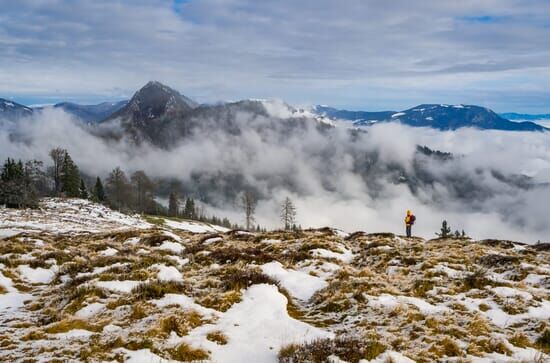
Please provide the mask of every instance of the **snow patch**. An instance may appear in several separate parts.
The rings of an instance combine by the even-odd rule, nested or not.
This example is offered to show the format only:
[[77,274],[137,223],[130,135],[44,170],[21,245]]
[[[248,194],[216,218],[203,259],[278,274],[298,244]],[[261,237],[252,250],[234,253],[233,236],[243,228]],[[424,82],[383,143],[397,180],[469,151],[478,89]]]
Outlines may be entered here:
[[280,262],[275,261],[260,266],[263,273],[279,281],[283,287],[289,291],[292,296],[305,301],[309,300],[315,292],[327,286],[327,282],[321,278],[310,275],[306,272],[289,269],[285,269]]

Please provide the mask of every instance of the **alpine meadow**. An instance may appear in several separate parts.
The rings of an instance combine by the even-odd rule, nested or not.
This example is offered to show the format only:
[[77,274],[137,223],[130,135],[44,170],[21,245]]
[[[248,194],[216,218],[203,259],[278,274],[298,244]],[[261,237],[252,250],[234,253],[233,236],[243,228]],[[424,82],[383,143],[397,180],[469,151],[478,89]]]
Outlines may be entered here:
[[233,363],[504,362],[550,362],[550,57],[550,3],[542,0],[420,1],[360,1],[140,0],[136,1],[0,0],[0,362],[119,362],[142,363],[203,362]]

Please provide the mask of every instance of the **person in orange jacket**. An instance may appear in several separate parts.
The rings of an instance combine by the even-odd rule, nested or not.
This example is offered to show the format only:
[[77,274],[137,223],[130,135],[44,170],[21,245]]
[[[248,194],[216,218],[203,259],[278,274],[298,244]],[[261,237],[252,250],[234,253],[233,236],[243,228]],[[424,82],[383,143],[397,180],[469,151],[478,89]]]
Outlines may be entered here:
[[406,231],[406,235],[407,237],[411,237],[412,231],[412,226],[414,223],[416,219],[416,218],[409,209],[407,212],[405,219]]

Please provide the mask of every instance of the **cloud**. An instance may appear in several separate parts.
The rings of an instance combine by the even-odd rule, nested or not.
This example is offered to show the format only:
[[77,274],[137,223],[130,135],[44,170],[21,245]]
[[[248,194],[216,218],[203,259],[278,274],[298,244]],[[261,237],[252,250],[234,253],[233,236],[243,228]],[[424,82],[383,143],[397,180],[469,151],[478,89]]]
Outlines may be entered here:
[[[251,0],[117,1],[23,0],[16,2],[0,1],[3,10],[0,16],[0,93],[21,98],[94,100],[126,97],[151,78],[164,81],[202,102],[253,97],[279,97],[294,103],[323,103],[349,107],[377,109],[403,109],[418,103],[434,102],[484,104],[499,111],[546,111],[550,70],[547,60],[550,56],[549,38],[550,4],[543,0],[523,2],[512,0],[493,0],[450,2],[428,0],[411,2],[403,0],[389,2],[349,0],[337,3],[329,0],[260,2]],[[517,90],[526,86],[531,90],[527,93]]]
[[[9,157],[42,159],[48,163],[47,154],[52,147],[59,146],[67,148],[81,169],[89,174],[104,176],[117,165],[130,172],[140,169],[157,178],[175,178],[181,180],[188,190],[201,190],[210,202],[207,211],[229,217],[234,221],[242,222],[242,212],[234,195],[228,197],[227,191],[249,185],[257,189],[261,197],[257,211],[257,222],[270,228],[279,227],[280,203],[289,195],[297,206],[299,224],[305,227],[335,226],[348,231],[358,230],[402,232],[404,211],[411,208],[419,218],[414,233],[431,238],[446,218],[452,228],[466,231],[475,238],[493,237],[520,240],[531,243],[547,239],[550,233],[546,209],[550,196],[550,136],[545,133],[521,133],[465,129],[444,132],[395,124],[382,124],[374,126],[352,139],[347,129],[338,127],[327,134],[319,131],[312,120],[305,129],[297,129],[288,135],[273,127],[280,119],[242,112],[235,116],[235,122],[243,132],[236,134],[227,133],[220,128],[209,127],[195,132],[193,137],[184,139],[171,150],[162,150],[145,144],[138,147],[126,142],[107,142],[93,136],[61,110],[48,109],[43,113],[15,124],[19,142],[14,142],[6,128],[0,128],[0,160]],[[407,184],[395,184],[395,170],[401,170],[411,176],[417,162],[436,179],[435,183],[422,185],[413,195]],[[508,175],[524,173],[531,176],[536,183],[547,185],[525,190],[514,187],[493,176],[492,170]],[[415,158],[416,144],[454,153],[455,159],[442,164],[429,158]],[[284,115],[284,103],[270,102],[271,115]],[[368,175],[357,172],[366,165],[381,169]],[[223,175],[239,175],[244,185],[232,180],[224,179]],[[457,197],[469,193],[478,193],[468,199]],[[205,126],[216,121],[204,119]]]

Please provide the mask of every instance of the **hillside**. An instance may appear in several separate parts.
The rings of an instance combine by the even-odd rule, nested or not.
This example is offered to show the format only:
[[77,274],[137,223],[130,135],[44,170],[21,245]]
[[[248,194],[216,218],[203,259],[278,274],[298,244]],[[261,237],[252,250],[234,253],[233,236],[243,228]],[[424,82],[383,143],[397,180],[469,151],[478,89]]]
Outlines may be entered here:
[[432,240],[408,239],[390,234],[345,233],[329,229],[254,234],[186,221],[150,219],[151,224],[137,216],[127,216],[86,201],[48,199],[35,212],[0,209],[0,360],[14,362],[30,358],[38,360],[154,362],[188,361],[241,362],[253,357],[255,362],[305,362],[316,361],[387,362],[469,361],[474,362],[541,362],[548,358],[550,326],[550,253],[547,245],[530,246],[508,241]]
[[61,109],[70,114],[85,122],[93,123],[101,121],[105,119],[125,106],[129,102],[126,100],[122,101],[116,102],[104,102],[92,105],[82,105],[70,102],[62,102],[54,105],[53,107],[56,108]]
[[314,109],[318,114],[337,119],[341,119],[353,122],[354,126],[369,126],[376,123],[383,122],[399,122],[406,125],[414,127],[428,127],[440,130],[456,130],[460,128],[469,127],[485,130],[524,131],[546,131],[544,127],[530,121],[514,122],[507,119],[484,107],[471,105],[423,104],[412,108],[398,112],[388,111],[376,112],[340,110],[324,106],[316,106]]
[[0,121],[4,119],[5,120],[13,121],[17,120],[21,118],[30,116],[33,114],[33,110],[30,108],[12,101],[6,99],[0,98]]

